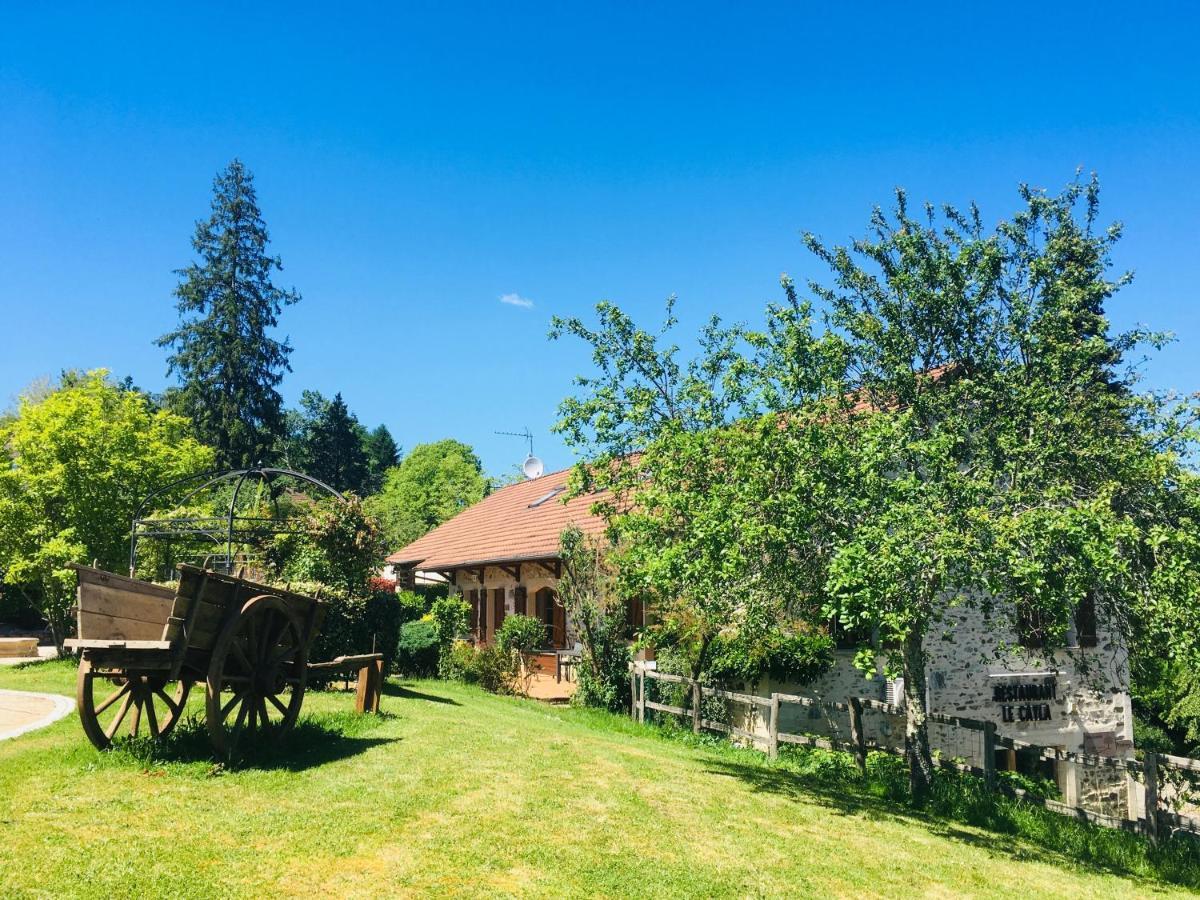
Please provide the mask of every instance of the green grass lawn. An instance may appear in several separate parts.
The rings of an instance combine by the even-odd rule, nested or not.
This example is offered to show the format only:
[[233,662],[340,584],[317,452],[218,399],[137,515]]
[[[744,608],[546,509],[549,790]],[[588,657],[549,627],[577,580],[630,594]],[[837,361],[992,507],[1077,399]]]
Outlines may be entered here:
[[[1074,861],[1039,844],[943,820],[928,820],[896,803],[843,788],[827,790],[752,751],[672,740],[620,717],[493,696],[457,683],[392,681],[381,718],[353,716],[351,693],[309,693],[303,723],[288,747],[230,769],[211,762],[198,726],[186,727],[160,754],[138,745],[100,754],[87,742],[74,715],[42,731],[0,743],[0,896],[125,896],[400,895],[404,894],[582,896],[1121,896],[1183,890]],[[74,669],[55,663],[0,671],[0,687],[73,693]]]

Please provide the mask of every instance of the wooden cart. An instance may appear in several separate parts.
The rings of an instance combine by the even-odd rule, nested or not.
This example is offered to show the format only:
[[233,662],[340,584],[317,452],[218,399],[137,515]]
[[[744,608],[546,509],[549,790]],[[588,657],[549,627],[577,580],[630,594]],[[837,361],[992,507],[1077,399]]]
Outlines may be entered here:
[[306,687],[309,648],[322,623],[326,607],[316,599],[183,564],[176,590],[78,565],[78,638],[66,641],[66,645],[83,653],[77,680],[78,711],[85,733],[97,748],[106,749],[123,728],[131,735],[145,734],[156,739],[166,736],[181,718],[191,686],[203,681],[206,693],[206,724],[212,745],[220,755],[232,752],[243,737],[257,741],[277,739],[293,727],[300,710]]

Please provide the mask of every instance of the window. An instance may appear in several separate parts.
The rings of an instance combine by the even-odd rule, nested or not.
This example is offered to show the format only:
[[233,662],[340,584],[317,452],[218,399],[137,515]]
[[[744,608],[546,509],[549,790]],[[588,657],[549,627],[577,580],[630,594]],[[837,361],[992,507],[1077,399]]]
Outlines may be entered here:
[[527,508],[534,509],[553,499],[565,491],[565,485],[560,485],[552,489],[547,493],[529,504]]
[[1076,610],[1074,620],[1077,646],[1081,648],[1094,648],[1098,645],[1095,596],[1090,590],[1081,601]]
[[479,616],[477,592],[473,590],[467,593],[466,598],[470,608],[470,631],[472,635],[477,636],[479,625]]
[[624,602],[626,618],[624,633],[624,637],[631,640],[636,638],[637,634],[645,624],[645,611],[644,604],[641,598],[630,598]]
[[834,639],[836,649],[843,650],[852,650],[871,645],[873,637],[872,630],[869,626],[861,625],[850,627],[841,622],[837,616],[830,620],[830,636]]
[[566,646],[565,611],[553,589],[545,587],[536,592],[535,596],[536,616],[543,624],[546,630],[546,646],[553,648],[562,648]]
[[1027,602],[1019,602],[1017,612],[1017,632],[1019,644],[1023,647],[1031,649],[1038,649],[1045,648],[1047,644],[1047,635],[1046,618],[1044,612]]
[[497,632],[501,628],[506,612],[505,605],[505,591],[502,587],[493,590],[494,620],[494,627]]

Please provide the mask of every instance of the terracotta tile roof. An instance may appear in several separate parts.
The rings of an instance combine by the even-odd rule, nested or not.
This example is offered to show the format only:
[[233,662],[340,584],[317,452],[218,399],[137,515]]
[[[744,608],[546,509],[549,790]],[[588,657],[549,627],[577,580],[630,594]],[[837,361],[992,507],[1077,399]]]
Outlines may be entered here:
[[388,563],[412,565],[424,570],[441,570],[463,566],[557,558],[560,533],[571,523],[590,535],[603,531],[604,521],[588,511],[600,495],[585,495],[563,503],[562,498],[570,469],[565,469],[500,489],[387,558]]

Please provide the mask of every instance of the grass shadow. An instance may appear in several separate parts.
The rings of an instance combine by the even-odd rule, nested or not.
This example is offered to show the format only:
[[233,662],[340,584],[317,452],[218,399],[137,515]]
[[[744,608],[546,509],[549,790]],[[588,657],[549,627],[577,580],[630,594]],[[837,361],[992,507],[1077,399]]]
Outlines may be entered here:
[[1200,889],[1200,848],[1186,837],[1177,837],[1153,847],[1138,835],[1069,820],[1055,813],[986,793],[983,788],[946,772],[939,780],[929,807],[915,808],[908,803],[902,774],[891,759],[875,760],[866,777],[839,762],[822,766],[823,757],[809,756],[819,762],[815,771],[798,771],[785,760],[775,764],[758,761],[742,761],[722,753],[723,758],[708,759],[707,773],[735,778],[756,790],[799,802],[817,803],[838,814],[908,822],[943,837],[982,848],[992,854],[1016,860],[1075,865],[1092,871],[1135,879],[1149,886],[1166,882]]
[[397,698],[419,700],[448,705],[461,706],[459,702],[449,697],[417,691],[407,686],[390,681],[385,681],[382,691],[383,695]]
[[252,743],[249,734],[233,754],[223,758],[214,753],[203,718],[193,715],[183,720],[165,740],[155,741],[148,738],[125,739],[115,743],[111,752],[117,757],[124,755],[139,765],[147,767],[171,763],[213,762],[211,774],[252,769],[299,772],[358,755],[376,747],[399,742],[400,737],[376,737],[369,734],[381,723],[392,717],[385,713],[369,716],[352,713],[333,713],[303,716],[288,734],[272,743]]

